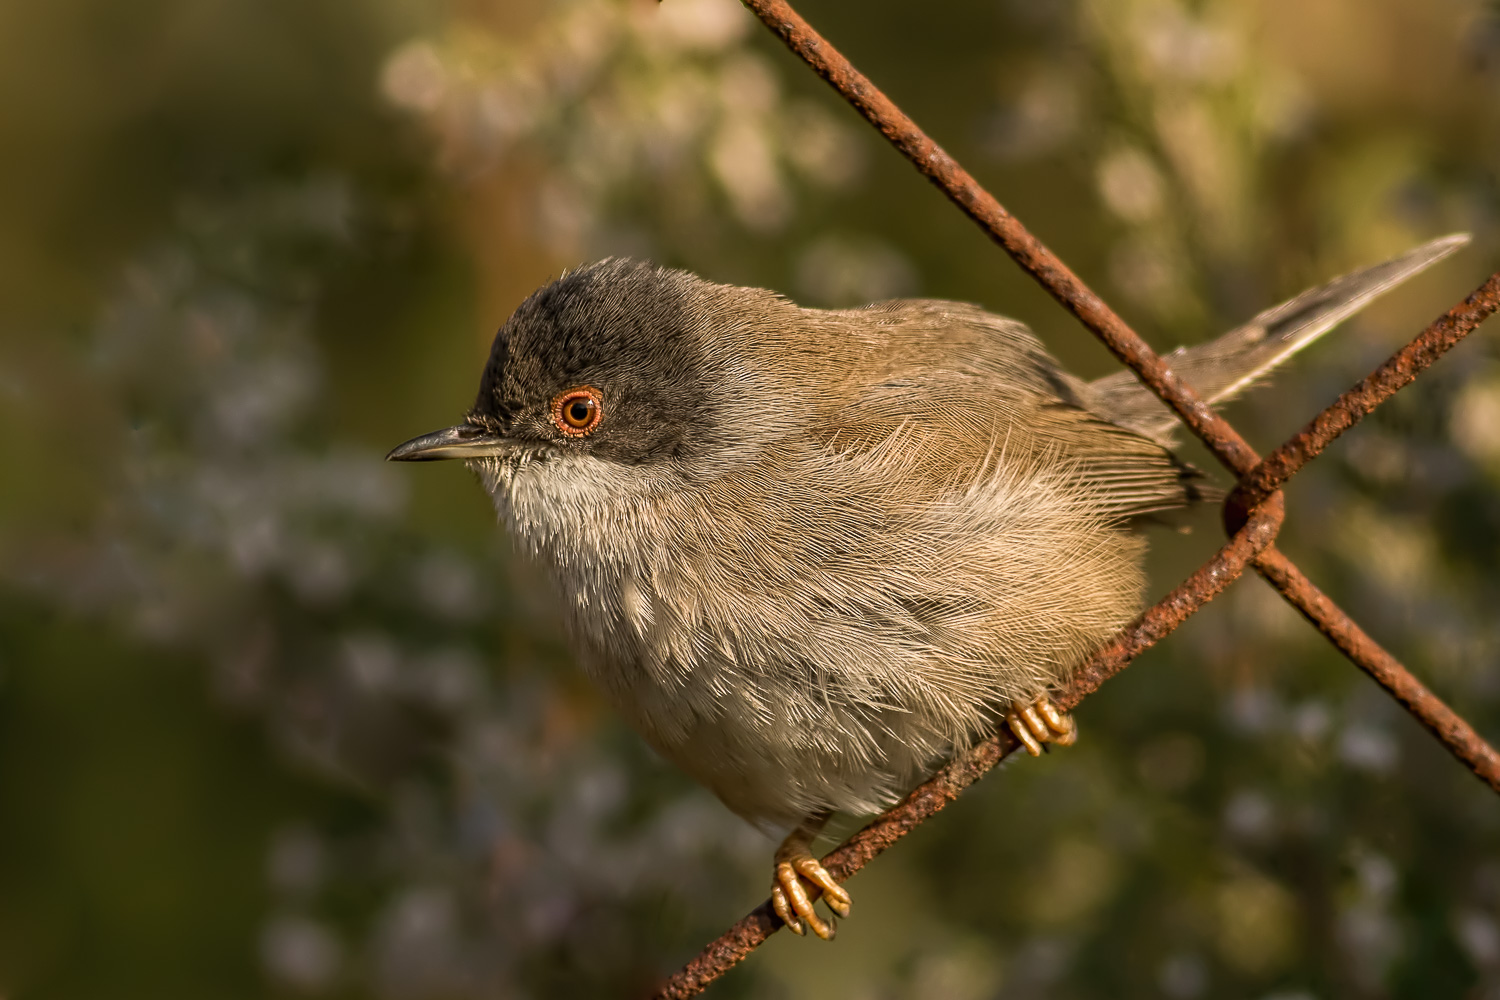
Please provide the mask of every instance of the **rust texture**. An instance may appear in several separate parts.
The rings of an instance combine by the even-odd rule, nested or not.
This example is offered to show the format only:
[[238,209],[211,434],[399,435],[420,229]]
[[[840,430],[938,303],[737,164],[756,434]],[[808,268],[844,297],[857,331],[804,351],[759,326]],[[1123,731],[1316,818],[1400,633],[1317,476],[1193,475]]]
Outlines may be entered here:
[[[1223,507],[1230,541],[1191,576],[1084,662],[1053,701],[1066,712],[1214,598],[1251,565],[1334,645],[1394,697],[1459,760],[1489,786],[1500,793],[1500,754],[1313,585],[1274,544],[1285,514],[1279,488],[1340,435],[1417,376],[1500,307],[1500,272],[1434,323],[1262,461],[1236,430],[1198,397],[1134,331],[912,121],[782,0],[742,0],[771,30],[854,107],[1056,299],[1143,380],[1240,480]],[[1011,733],[1004,729],[962,753],[825,857],[823,863],[841,883],[936,812],[1020,746]],[[782,925],[767,900],[744,917],[662,985],[657,998],[693,997],[747,956]]]
[[754,14],[888,139],[913,165],[974,221],[1068,311],[1099,337],[1107,348],[1173,409],[1188,427],[1231,470],[1242,475],[1258,463],[1258,456],[1232,426],[1208,406],[1132,329],[965,170],[783,0],[741,0]]
[[1242,479],[1229,498],[1230,509],[1246,511],[1281,486],[1329,444],[1445,354],[1500,307],[1500,274],[1495,274],[1467,298],[1429,325],[1423,332],[1310,421],[1303,430],[1274,451]]
[[1270,545],[1256,557],[1255,568],[1331,642],[1394,697],[1458,759],[1494,790],[1500,793],[1500,756],[1465,720],[1430,691],[1321,592],[1282,552]]
[[[1272,544],[1283,518],[1283,504],[1276,494],[1253,513],[1243,528],[1200,569],[1140,616],[1080,667],[1068,688],[1053,699],[1059,708],[1067,712],[1236,580],[1256,556]],[[1008,730],[1003,730],[955,757],[940,770],[822,859],[822,863],[840,883],[955,799],[965,789],[1021,745]],[[742,960],[782,926],[767,900],[739,921],[666,982],[655,996],[664,1000],[681,1000],[695,995]]]

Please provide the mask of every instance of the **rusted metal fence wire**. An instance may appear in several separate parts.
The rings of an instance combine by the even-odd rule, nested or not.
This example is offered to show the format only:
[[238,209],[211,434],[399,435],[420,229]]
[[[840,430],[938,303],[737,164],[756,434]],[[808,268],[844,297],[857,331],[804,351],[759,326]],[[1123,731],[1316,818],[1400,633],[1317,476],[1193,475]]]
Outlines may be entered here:
[[[1136,333],[973,178],[783,0],[742,0],[746,7],[885,136],[918,169],[1159,396],[1239,480],[1224,504],[1224,521],[1231,538],[1211,559],[1087,660],[1053,701],[1067,712],[1252,567],[1356,665],[1383,687],[1476,776],[1500,793],[1500,754],[1313,585],[1274,544],[1285,514],[1280,488],[1333,440],[1406,385],[1500,307],[1500,273],[1495,274],[1263,460],[1237,431],[1197,395]],[[825,857],[822,863],[841,882],[951,801],[1020,744],[1009,731],[1003,730],[957,757]],[[696,995],[740,961],[782,925],[767,901],[734,925],[662,985],[657,997],[675,1000]]]

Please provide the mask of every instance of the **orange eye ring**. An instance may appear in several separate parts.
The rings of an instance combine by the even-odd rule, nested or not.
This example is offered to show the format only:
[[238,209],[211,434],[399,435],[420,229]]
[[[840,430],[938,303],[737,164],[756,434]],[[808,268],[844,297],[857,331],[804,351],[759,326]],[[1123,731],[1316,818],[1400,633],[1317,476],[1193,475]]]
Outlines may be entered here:
[[571,437],[585,437],[596,429],[603,417],[603,402],[601,393],[592,386],[582,386],[560,393],[551,403],[551,416],[553,424],[564,434]]

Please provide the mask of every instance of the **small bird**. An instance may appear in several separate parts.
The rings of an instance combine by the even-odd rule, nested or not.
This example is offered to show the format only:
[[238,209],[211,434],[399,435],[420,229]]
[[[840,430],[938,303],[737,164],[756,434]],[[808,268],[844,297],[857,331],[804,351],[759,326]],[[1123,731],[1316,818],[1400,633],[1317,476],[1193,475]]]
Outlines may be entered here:
[[[686,272],[614,257],[574,270],[530,295],[498,331],[474,404],[462,423],[400,444],[389,460],[463,459],[477,474],[515,540],[543,566],[556,588],[576,656],[609,700],[656,751],[714,792],[735,813],[766,830],[790,830],[773,859],[772,901],[789,928],[831,938],[835,928],[812,907],[818,892],[837,915],[848,916],[851,898],[810,852],[830,815],[878,813],[948,757],[1006,723],[1033,755],[1047,742],[1072,743],[1076,726],[1048,700],[1075,668],[1142,608],[1145,521],[1217,495],[1172,449],[1176,417],[1127,371],[1087,383],[1063,370],[1024,324],[957,301],[895,300],[843,311],[804,308],[769,290],[714,284]],[[1456,234],[1304,293],[1211,342],[1167,355],[1169,365],[1209,403],[1226,401],[1377,296],[1461,247],[1469,237]]]

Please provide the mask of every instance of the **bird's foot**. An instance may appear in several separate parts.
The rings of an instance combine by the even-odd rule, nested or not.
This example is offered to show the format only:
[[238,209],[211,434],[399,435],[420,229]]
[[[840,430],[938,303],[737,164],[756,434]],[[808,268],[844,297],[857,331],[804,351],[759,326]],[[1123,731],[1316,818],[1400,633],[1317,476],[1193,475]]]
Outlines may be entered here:
[[1029,705],[1014,704],[1005,719],[1012,732],[1031,756],[1040,756],[1044,744],[1072,745],[1077,739],[1077,727],[1071,715],[1059,712],[1048,696],[1040,695]]
[[831,940],[835,936],[836,922],[823,920],[816,914],[813,904],[820,893],[832,912],[841,917],[848,917],[851,907],[851,897],[812,854],[810,848],[818,832],[829,818],[826,813],[810,818],[790,834],[776,852],[771,897],[775,912],[794,933],[802,936],[804,921],[820,939]]

